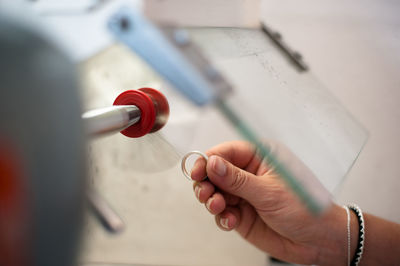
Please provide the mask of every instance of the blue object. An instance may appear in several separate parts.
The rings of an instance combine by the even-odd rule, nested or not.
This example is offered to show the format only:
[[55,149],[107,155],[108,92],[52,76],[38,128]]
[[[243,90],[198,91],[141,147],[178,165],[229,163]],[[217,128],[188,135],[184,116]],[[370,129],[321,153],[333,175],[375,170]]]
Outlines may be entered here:
[[[171,42],[161,31],[149,21],[139,12],[131,8],[122,8],[109,20],[109,27],[111,31],[117,39],[126,45],[147,62],[156,71],[189,99],[198,105],[204,105],[213,102],[217,99],[217,94],[213,86],[207,79]],[[179,38],[180,41],[185,41],[185,38]]]

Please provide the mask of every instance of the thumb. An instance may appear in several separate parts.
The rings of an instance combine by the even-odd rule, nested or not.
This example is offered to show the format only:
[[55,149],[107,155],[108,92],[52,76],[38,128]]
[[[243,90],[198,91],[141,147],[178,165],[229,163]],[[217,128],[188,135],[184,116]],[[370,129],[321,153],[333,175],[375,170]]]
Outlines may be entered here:
[[207,175],[211,182],[219,188],[224,191],[240,197],[244,199],[253,204],[260,200],[260,193],[262,193],[261,188],[262,190],[261,178],[237,167],[220,157],[215,155],[210,156],[206,167],[207,171]]

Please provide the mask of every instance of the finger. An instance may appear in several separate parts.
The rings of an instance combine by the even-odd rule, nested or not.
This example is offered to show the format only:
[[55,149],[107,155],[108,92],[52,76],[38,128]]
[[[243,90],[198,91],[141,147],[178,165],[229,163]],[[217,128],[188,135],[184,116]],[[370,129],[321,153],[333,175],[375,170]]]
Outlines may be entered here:
[[196,181],[200,181],[204,179],[206,176],[206,161],[203,157],[199,157],[194,164],[193,168],[192,168],[190,176],[191,176],[192,180]]
[[226,205],[225,199],[223,197],[221,193],[217,192],[218,193],[215,193],[207,200],[206,205],[205,203],[207,209],[210,213],[215,215],[220,213],[225,209]]
[[272,170],[272,166],[268,164],[267,164],[266,160],[262,160],[260,155],[256,154],[254,157],[245,168],[241,168],[248,172],[252,173],[256,175],[263,175],[263,174],[268,172],[268,171]]
[[240,223],[237,224],[235,229],[242,237],[246,238],[249,236],[256,219],[258,215],[257,214],[253,206],[251,206],[248,202],[244,201],[241,201],[238,206],[237,209],[241,210],[240,211],[239,215],[240,219]]
[[208,181],[204,181],[200,182],[194,182],[194,190],[196,198],[202,203],[205,203],[213,194],[215,190],[215,187]]
[[260,224],[256,224],[257,215],[253,207],[248,203],[242,200],[238,207],[228,207],[220,214],[215,216],[216,222],[220,229],[227,231],[234,229],[243,237],[254,243],[257,232],[263,231],[259,228],[254,227],[260,227]]
[[240,200],[242,199],[238,197],[238,196],[230,194],[231,193],[221,192],[225,200],[226,204],[226,205],[233,206],[239,204]]
[[212,183],[222,190],[229,193],[240,197],[248,201],[253,204],[258,202],[262,198],[266,196],[265,194],[268,190],[266,186],[266,180],[261,179],[261,178],[239,168],[233,165],[227,161],[218,156],[213,155],[209,159],[207,166],[207,171],[208,177]]
[[218,145],[210,149],[206,153],[209,157],[213,155],[217,155],[221,157],[230,162],[238,167],[243,169],[247,167],[249,164],[253,164],[253,160],[261,161],[256,155],[256,151],[255,147],[251,144],[247,142],[243,141],[229,141],[231,142],[226,142]]
[[[252,144],[248,142],[244,141],[230,141],[218,145],[210,149],[206,153],[209,157],[213,155],[217,155],[221,157],[240,168],[245,170],[256,175],[261,175],[272,169],[262,158],[258,153],[256,147]],[[270,149],[271,144],[268,142],[263,144]]]
[[215,221],[219,228],[223,230],[228,231],[235,229],[240,222],[240,212],[238,208],[234,207],[227,207],[223,212],[218,215],[215,216]]

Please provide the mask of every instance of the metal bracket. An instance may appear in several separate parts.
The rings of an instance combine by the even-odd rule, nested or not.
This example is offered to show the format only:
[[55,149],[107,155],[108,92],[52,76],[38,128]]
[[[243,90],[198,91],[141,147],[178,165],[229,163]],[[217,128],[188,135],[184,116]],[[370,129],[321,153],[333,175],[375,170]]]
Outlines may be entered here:
[[300,72],[304,72],[309,70],[309,68],[307,64],[303,61],[302,55],[298,52],[292,49],[287,45],[283,39],[282,35],[278,32],[273,30],[267,26],[263,23],[262,24],[262,30],[274,43],[289,59],[296,67]]

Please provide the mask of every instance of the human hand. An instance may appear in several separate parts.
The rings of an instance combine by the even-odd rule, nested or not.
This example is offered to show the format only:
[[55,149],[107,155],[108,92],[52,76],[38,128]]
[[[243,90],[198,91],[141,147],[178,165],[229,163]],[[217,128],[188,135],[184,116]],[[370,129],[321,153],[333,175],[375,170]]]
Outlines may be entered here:
[[[218,226],[223,230],[229,231],[234,229],[245,239],[260,249],[279,259],[300,264],[347,265],[347,236],[346,227],[347,217],[345,211],[339,206],[334,204],[320,217],[313,216],[273,170],[260,158],[251,144],[241,141],[222,143],[206,152],[209,158],[208,164],[201,157],[197,160],[192,170],[191,176],[194,181],[194,188],[195,194],[199,201],[205,204],[209,212],[214,215]],[[209,179],[203,180],[207,175]]]

